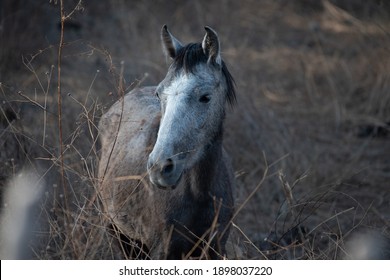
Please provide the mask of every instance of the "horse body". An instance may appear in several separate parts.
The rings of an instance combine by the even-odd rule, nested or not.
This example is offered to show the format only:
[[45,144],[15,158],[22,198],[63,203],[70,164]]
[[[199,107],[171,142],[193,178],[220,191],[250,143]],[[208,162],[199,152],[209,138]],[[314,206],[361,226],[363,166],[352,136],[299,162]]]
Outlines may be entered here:
[[226,254],[225,246],[233,211],[233,197],[234,177],[229,158],[222,146],[224,110],[225,101],[234,98],[234,90],[231,77],[220,57],[218,37],[214,31],[206,28],[207,32],[202,44],[191,44],[184,46],[163,27],[162,38],[166,52],[174,60],[164,80],[156,87],[136,88],[115,104],[102,117],[99,127],[102,150],[98,176],[101,180],[100,193],[103,204],[112,224],[131,240],[135,240],[146,246],[148,257],[155,259],[179,259],[185,257],[219,258]]

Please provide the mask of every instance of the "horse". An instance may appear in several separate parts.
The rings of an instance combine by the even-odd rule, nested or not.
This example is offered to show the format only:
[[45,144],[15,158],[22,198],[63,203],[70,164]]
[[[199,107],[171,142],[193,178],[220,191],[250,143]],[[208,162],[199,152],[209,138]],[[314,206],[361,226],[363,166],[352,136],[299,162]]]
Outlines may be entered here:
[[221,57],[219,37],[211,27],[205,27],[206,33],[201,43],[191,43],[184,45],[170,33],[165,24],[161,31],[161,39],[164,51],[171,61],[165,78],[156,86],[137,87],[120,99],[102,116],[98,126],[100,134],[101,150],[98,172],[100,182],[99,193],[103,208],[113,226],[122,238],[122,248],[125,240],[131,244],[134,255],[125,250],[127,258],[163,259],[217,259],[226,258],[226,243],[234,210],[233,192],[235,187],[234,174],[230,158],[223,147],[223,126],[227,104],[234,105],[236,101],[234,80]]

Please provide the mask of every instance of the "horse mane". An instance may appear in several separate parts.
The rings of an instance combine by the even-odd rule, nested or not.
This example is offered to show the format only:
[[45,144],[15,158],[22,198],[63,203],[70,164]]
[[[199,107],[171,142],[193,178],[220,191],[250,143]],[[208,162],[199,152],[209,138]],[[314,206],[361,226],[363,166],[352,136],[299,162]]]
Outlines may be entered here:
[[[207,63],[208,58],[204,52],[201,43],[190,43],[180,49],[173,61],[172,66],[176,72],[182,69],[187,73],[193,73],[197,65],[201,63]],[[226,81],[227,86],[227,90],[226,95],[228,103],[232,106],[234,106],[236,102],[235,82],[226,65],[222,59],[222,73]]]

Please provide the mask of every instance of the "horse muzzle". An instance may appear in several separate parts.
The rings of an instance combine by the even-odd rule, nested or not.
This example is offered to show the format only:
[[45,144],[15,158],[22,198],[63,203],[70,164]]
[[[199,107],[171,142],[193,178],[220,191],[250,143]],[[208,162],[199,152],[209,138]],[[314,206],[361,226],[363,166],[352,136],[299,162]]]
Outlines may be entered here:
[[152,182],[152,184],[162,189],[175,189],[175,188],[179,181],[183,172],[183,165],[170,158],[162,160],[154,160],[152,156],[150,156],[147,165],[147,169],[150,181]]

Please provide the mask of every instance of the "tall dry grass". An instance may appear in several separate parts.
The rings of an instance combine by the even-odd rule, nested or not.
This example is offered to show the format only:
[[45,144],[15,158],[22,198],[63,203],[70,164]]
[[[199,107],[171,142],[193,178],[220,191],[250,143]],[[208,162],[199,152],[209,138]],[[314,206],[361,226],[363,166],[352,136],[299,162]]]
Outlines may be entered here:
[[[236,203],[237,212],[229,244],[229,257],[240,259],[258,258],[317,259],[359,258],[349,245],[361,233],[372,232],[379,245],[371,245],[376,258],[388,257],[389,217],[390,132],[389,55],[389,16],[386,4],[363,1],[250,1],[144,2],[110,1],[95,3],[82,3],[82,8],[74,10],[79,1],[66,1],[63,15],[73,14],[61,23],[60,1],[35,2],[21,1],[3,1],[0,37],[3,45],[0,51],[1,141],[0,165],[1,195],[8,180],[27,166],[45,180],[45,188],[39,204],[38,227],[33,234],[32,243],[27,245],[36,259],[108,259],[120,257],[116,245],[117,234],[106,229],[107,222],[98,199],[96,171],[99,149],[97,123],[102,113],[125,92],[137,85],[157,84],[164,76],[167,65],[160,48],[159,33],[162,24],[168,24],[175,35],[185,42],[199,40],[203,35],[203,25],[210,25],[219,32],[223,56],[235,78],[238,89],[238,106],[228,112],[225,128],[225,145],[232,156],[237,178]],[[58,55],[61,29],[64,35],[60,65]],[[61,118],[62,141],[59,132],[59,118]]]

